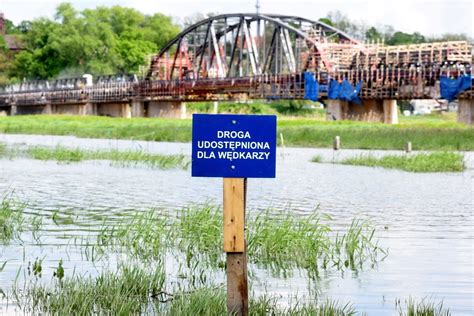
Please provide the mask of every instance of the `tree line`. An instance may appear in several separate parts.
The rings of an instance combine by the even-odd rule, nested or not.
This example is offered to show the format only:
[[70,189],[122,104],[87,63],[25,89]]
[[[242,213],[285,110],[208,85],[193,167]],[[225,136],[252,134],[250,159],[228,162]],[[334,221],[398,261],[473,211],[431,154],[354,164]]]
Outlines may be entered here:
[[[129,73],[144,74],[152,56],[170,40],[179,33],[181,29],[215,13],[193,15],[184,19],[182,26],[173,21],[172,17],[161,14],[146,15],[134,9],[120,6],[106,7],[100,6],[95,9],[76,10],[70,3],[62,3],[57,8],[53,19],[41,18],[30,21],[24,21],[15,26],[9,19],[5,21],[6,34],[20,44],[22,50],[15,52],[10,51],[4,38],[0,35],[0,84],[18,82],[24,79],[45,79],[78,76],[87,73],[98,75],[121,73]],[[388,45],[395,45],[447,40],[469,40],[465,34],[446,34],[437,38],[426,37],[417,32],[411,34],[393,30],[391,26],[369,26],[362,22],[353,21],[339,11],[333,11],[319,20],[344,31],[361,40],[376,41],[383,41]]]

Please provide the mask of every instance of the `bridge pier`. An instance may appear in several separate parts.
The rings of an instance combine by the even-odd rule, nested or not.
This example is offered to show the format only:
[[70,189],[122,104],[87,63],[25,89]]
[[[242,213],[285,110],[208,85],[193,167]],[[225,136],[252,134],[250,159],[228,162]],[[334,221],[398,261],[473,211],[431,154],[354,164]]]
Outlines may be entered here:
[[399,123],[398,118],[398,110],[397,101],[392,99],[390,100],[383,100],[383,104],[384,122],[386,124],[397,124]]
[[50,115],[53,114],[53,106],[50,104],[46,104],[43,109],[42,112],[42,114]]
[[338,100],[332,99],[328,99],[327,102],[326,120],[330,121],[343,120],[347,119],[347,117],[349,105],[347,101]]
[[17,106],[15,105],[11,105],[10,111],[9,115],[10,113],[10,116],[13,116],[17,114]]
[[80,104],[68,104],[66,105],[46,105],[42,112],[45,114],[50,114],[69,115],[84,115],[84,105]]
[[474,99],[459,99],[458,102],[458,114],[457,119],[459,123],[469,124],[470,125],[474,125]]
[[134,117],[144,117],[145,115],[145,107],[144,102],[137,100],[131,100],[130,107],[131,105],[131,116]]
[[178,101],[150,101],[148,105],[147,114],[148,117],[176,118],[183,119],[187,117],[186,103]]
[[398,110],[396,100],[365,99],[361,104],[357,104],[341,100],[327,100],[327,113],[326,117],[328,121],[335,120],[349,120],[373,122],[382,122],[388,124],[398,124]]
[[97,115],[113,117],[131,118],[131,107],[129,103],[100,103],[96,105],[97,107]]
[[81,115],[85,115],[83,116],[90,115],[97,115],[97,104],[90,103],[88,102],[82,106],[82,111]]

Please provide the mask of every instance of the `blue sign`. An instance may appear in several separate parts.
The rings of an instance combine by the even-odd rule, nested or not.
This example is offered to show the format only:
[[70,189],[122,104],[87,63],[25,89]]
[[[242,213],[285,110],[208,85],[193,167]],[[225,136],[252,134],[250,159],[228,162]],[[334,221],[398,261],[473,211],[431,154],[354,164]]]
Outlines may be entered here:
[[274,178],[276,161],[276,115],[238,115],[216,114],[194,114],[192,130],[192,177],[199,177],[257,178]]

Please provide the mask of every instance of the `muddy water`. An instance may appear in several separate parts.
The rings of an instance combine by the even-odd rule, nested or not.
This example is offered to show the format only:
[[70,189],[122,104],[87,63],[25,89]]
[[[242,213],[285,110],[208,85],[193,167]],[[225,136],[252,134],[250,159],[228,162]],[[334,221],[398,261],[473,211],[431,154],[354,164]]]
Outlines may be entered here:
[[[278,152],[276,179],[249,179],[248,203],[250,212],[271,208],[275,217],[288,210],[298,217],[312,212],[317,208],[333,217],[333,227],[344,229],[355,216],[369,217],[376,226],[382,245],[389,248],[389,256],[375,267],[358,273],[335,273],[323,277],[317,287],[323,295],[345,302],[352,301],[357,310],[373,315],[390,315],[395,312],[394,303],[396,299],[430,297],[437,301],[441,300],[456,315],[472,315],[474,308],[473,210],[474,206],[473,153],[466,153],[467,172],[459,173],[436,173],[420,174],[376,168],[345,166],[326,163],[320,164],[308,162],[314,155],[319,154],[327,161],[363,152],[361,151],[341,151],[336,153],[326,149],[280,148]],[[72,240],[93,233],[101,222],[101,215],[112,217],[137,210],[157,208],[172,215],[175,209],[189,204],[206,202],[221,203],[222,180],[211,178],[191,178],[189,170],[157,170],[144,167],[116,168],[105,162],[89,162],[62,164],[24,159],[2,159],[0,163],[0,194],[14,190],[17,197],[29,202],[28,212],[49,217],[56,209],[71,210],[76,219],[74,225],[58,226],[47,220],[41,234],[41,246],[28,234],[23,235],[23,242],[4,247],[0,252],[0,262],[8,261],[4,271],[0,273],[0,288],[5,291],[13,284],[19,267],[36,258],[44,258],[43,265],[48,272],[53,270],[60,258],[65,261],[66,273],[94,274],[113,262],[92,263],[71,247]],[[39,145],[54,146],[59,145],[86,148],[142,149],[158,153],[190,153],[190,144],[79,139],[71,137],[0,135],[0,142],[8,144]],[[307,281],[303,274],[296,273],[288,279],[272,277],[269,272],[259,271],[259,277],[253,288],[258,292],[265,288],[283,296],[308,293]],[[5,304],[0,306],[0,313],[5,312]],[[51,280],[49,274],[42,279]],[[384,153],[372,150],[375,155]]]

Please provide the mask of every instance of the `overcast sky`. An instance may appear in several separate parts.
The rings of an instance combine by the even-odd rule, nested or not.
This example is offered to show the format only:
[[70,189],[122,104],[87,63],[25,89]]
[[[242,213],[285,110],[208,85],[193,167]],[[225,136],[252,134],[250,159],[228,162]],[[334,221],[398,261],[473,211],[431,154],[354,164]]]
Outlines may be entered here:
[[[353,20],[362,20],[371,25],[389,24],[402,31],[411,33],[417,31],[425,35],[440,35],[444,33],[464,33],[474,38],[474,26],[473,22],[474,12],[473,0],[310,0],[260,0],[261,13],[291,14],[313,19],[317,19],[326,15],[328,11],[339,10]],[[99,5],[111,6],[115,4],[135,8],[144,13],[149,14],[160,12],[175,17],[178,21],[185,17],[199,12],[203,13],[214,12],[220,13],[241,12],[255,12],[256,0],[119,0],[115,1],[107,0],[69,0],[78,9],[93,8]],[[42,16],[52,17],[58,4],[65,1],[57,0],[0,0],[0,11],[4,12],[5,16],[17,23],[23,20],[30,20]]]

